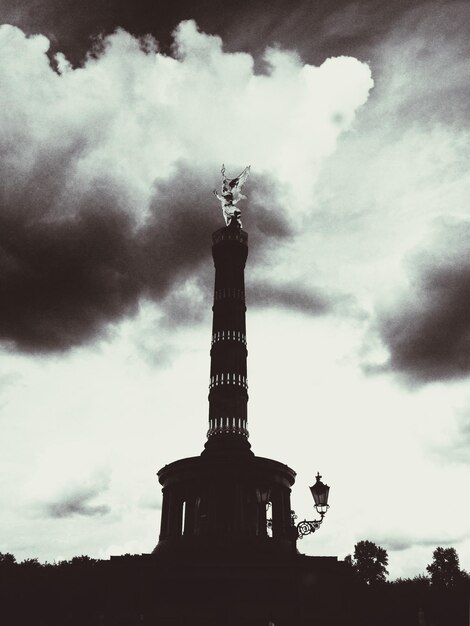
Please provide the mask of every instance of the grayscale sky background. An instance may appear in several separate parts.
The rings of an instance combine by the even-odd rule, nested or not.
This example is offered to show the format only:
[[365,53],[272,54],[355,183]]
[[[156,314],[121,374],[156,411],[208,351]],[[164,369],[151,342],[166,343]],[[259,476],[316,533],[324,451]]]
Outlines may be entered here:
[[0,550],[51,561],[86,554],[106,559],[110,554],[150,552],[157,541],[161,499],[155,472],[167,462],[202,452],[206,431],[213,270],[209,235],[224,223],[212,189],[220,184],[221,163],[234,178],[249,163],[253,172],[244,188],[243,224],[250,237],[247,283],[251,443],[256,454],[282,460],[298,472],[292,503],[300,519],[314,514],[308,489],[318,469],[331,487],[331,508],[321,530],[298,545],[307,554],[346,556],[360,539],[371,539],[388,550],[391,577],[423,574],[436,546],[455,546],[463,567],[470,570],[470,509],[467,496],[470,479],[470,226],[468,201],[470,188],[470,2],[425,2],[170,2],[4,0],[0,2],[0,153]]

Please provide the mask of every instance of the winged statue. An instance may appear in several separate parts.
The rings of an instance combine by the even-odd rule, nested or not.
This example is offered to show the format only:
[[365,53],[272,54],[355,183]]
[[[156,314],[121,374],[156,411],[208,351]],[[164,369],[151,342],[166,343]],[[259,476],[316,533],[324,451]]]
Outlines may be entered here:
[[214,188],[213,192],[220,202],[221,202],[223,214],[226,225],[229,225],[232,220],[235,220],[241,227],[241,210],[235,205],[241,200],[247,198],[240,192],[249,175],[251,166],[247,166],[235,179],[228,179],[225,174],[225,166],[222,165],[221,174],[222,172],[222,188],[220,196]]

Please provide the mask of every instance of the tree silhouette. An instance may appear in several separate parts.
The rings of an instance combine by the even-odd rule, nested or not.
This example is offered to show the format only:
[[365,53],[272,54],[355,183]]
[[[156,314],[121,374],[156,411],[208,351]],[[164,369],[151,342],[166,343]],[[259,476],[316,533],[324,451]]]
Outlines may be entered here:
[[8,568],[12,567],[17,563],[14,555],[10,553],[0,553],[0,568]]
[[349,555],[345,558],[345,562],[355,571],[360,579],[367,584],[371,585],[376,583],[385,582],[388,571],[386,567],[388,564],[388,555],[385,549],[368,540],[364,540],[357,543],[354,550],[354,556]]
[[447,548],[437,547],[433,553],[433,561],[426,568],[430,575],[432,584],[441,587],[453,587],[466,576],[460,569],[459,564],[459,558],[454,547]]
[[19,563],[20,567],[24,569],[32,570],[44,567],[39,561],[37,558],[28,558]]

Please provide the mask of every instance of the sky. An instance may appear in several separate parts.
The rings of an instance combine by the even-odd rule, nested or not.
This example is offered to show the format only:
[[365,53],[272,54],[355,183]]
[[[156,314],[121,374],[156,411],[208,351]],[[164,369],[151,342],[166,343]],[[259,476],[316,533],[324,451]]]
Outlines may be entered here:
[[201,453],[206,438],[213,271],[210,234],[225,223],[212,190],[220,186],[222,162],[233,177],[251,164],[242,211],[243,228],[250,234],[246,273],[250,443],[255,454],[284,461],[298,473],[291,500],[299,520],[315,516],[308,488],[318,470],[331,487],[329,511],[320,531],[298,542],[301,553],[345,557],[365,538],[388,550],[390,578],[423,574],[436,546],[455,546],[463,568],[470,570],[470,508],[466,495],[470,478],[470,222],[467,209],[470,186],[470,5],[467,1],[317,2],[171,2],[0,0],[0,446],[0,551],[50,562],[82,554],[103,558],[118,554],[151,552],[158,539],[161,496],[156,471],[169,462]]

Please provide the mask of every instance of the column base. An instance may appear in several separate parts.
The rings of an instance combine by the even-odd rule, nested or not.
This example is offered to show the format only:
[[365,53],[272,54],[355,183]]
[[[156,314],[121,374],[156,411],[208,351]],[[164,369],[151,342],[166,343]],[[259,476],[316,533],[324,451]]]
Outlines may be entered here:
[[251,445],[246,437],[240,434],[228,433],[222,433],[211,435],[205,444],[202,456],[207,455],[218,455],[247,454],[251,456],[255,456],[251,449]]

